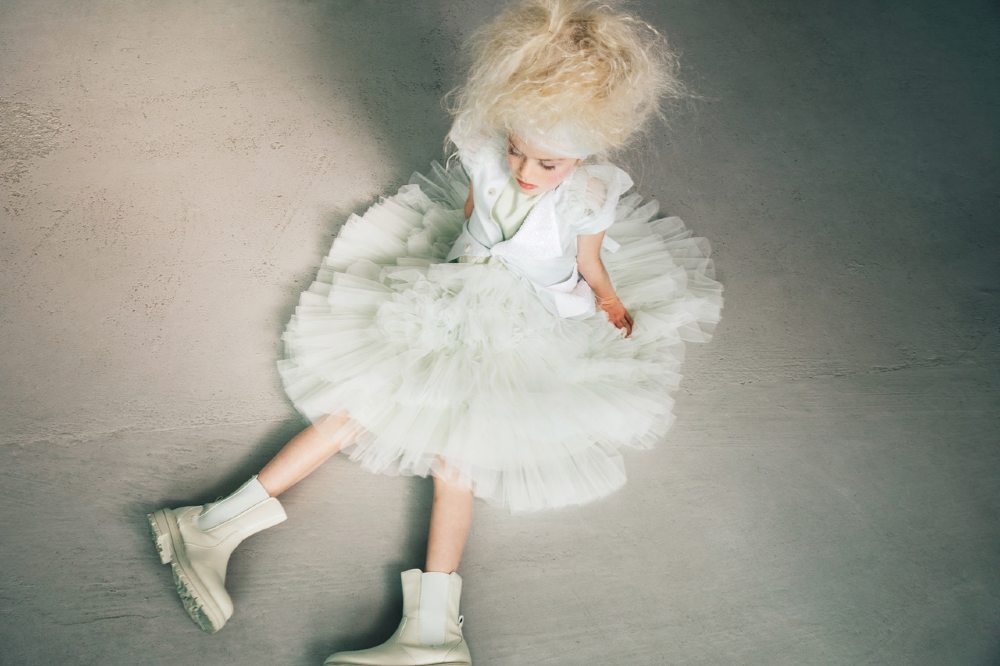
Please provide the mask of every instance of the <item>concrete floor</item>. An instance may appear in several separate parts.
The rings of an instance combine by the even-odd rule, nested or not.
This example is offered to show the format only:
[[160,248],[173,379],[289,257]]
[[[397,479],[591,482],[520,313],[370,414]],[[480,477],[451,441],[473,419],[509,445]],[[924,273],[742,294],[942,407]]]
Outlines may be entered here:
[[[466,631],[478,666],[537,664],[1000,664],[1000,344],[997,120],[1000,116],[1000,14],[994,2],[646,1],[638,9],[682,50],[686,79],[702,96],[626,161],[640,188],[713,242],[728,302],[714,342],[691,349],[672,434],[656,451],[629,455],[630,485],[611,498],[579,509],[516,517],[480,504],[464,564]],[[290,520],[237,549],[228,578],[237,613],[220,634],[205,636],[187,618],[146,536],[143,515],[156,507],[210,501],[250,475],[303,424],[283,395],[274,365],[282,328],[341,222],[438,156],[448,123],[438,99],[459,77],[455,48],[493,10],[491,2],[67,2],[12,0],[0,4],[1,340],[0,522],[2,529],[0,660],[5,664],[319,664],[330,651],[380,642],[399,619],[398,571],[420,565],[430,492],[426,480],[375,477],[338,458],[283,497]]]

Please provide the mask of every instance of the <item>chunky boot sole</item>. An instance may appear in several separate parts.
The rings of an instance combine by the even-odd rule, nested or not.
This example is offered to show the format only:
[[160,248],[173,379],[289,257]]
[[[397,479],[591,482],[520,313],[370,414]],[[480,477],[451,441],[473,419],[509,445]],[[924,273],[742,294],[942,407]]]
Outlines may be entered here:
[[[428,666],[471,666],[471,661],[460,660],[462,661],[441,661],[429,662]],[[330,661],[328,657],[328,661],[324,661],[324,666],[358,666],[357,662],[343,661]]]
[[[470,666],[471,662],[465,661],[449,661],[447,662],[434,662],[428,666]],[[353,662],[324,662],[324,666],[357,666],[357,664]]]
[[175,515],[168,509],[162,509],[147,515],[150,530],[155,545],[162,563],[171,565],[175,585],[185,610],[194,622],[203,630],[213,634],[223,627],[227,620],[190,563]]
[[[358,666],[358,664],[373,663],[373,662],[342,661],[338,659],[334,659],[335,655],[331,655],[323,662],[323,666]],[[428,661],[425,666],[472,666],[472,662],[461,659],[458,661],[453,661],[449,659],[449,661]],[[388,659],[392,659],[394,664],[397,660],[393,657],[388,657]]]

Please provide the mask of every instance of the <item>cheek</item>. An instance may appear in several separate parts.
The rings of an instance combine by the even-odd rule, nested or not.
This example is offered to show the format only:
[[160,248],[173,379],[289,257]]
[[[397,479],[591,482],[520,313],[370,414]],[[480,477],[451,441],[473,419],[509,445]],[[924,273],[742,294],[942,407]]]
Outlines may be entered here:
[[573,164],[558,166],[557,168],[551,171],[543,171],[543,176],[545,179],[545,186],[548,188],[553,188],[557,186],[569,176],[573,169]]

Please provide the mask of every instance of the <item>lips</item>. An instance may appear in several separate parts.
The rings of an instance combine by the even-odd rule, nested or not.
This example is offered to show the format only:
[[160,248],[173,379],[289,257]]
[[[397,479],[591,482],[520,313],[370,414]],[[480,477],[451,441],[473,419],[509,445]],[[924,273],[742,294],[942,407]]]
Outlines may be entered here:
[[529,189],[534,189],[537,187],[534,185],[532,185],[524,182],[519,179],[515,178],[516,181],[521,188],[531,190]]

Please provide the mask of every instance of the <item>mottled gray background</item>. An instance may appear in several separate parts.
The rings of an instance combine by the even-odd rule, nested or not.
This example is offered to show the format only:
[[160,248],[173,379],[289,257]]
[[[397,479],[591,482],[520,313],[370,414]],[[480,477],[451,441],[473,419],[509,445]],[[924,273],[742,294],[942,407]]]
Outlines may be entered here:
[[[479,505],[463,572],[466,631],[478,666],[537,664],[990,664],[1000,659],[1000,506],[998,145],[1000,8],[992,1],[639,2],[640,11],[682,50],[685,78],[703,96],[626,161],[640,189],[712,242],[728,301],[714,342],[690,350],[673,433],[657,450],[628,456],[630,483],[622,492],[591,506],[523,517]],[[235,553],[228,577],[237,612],[223,632],[209,637],[188,620],[145,534],[144,513],[165,504],[203,503],[234,488],[303,425],[283,394],[274,365],[283,326],[342,221],[438,158],[448,122],[438,100],[459,76],[455,52],[464,35],[495,11],[492,2],[90,2],[9,0],[0,4],[0,119],[2,203],[0,334],[1,662],[12,664],[318,664],[330,651],[382,641],[399,618],[398,570],[420,565],[429,499],[428,481],[374,477],[338,457],[284,497],[290,520],[248,541]]]

